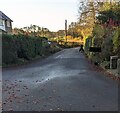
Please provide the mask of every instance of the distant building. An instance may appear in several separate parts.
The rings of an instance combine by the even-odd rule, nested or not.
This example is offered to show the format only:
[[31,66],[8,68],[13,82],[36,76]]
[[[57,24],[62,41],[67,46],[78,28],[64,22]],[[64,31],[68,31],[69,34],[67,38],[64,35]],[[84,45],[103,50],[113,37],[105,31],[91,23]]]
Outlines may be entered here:
[[12,32],[12,23],[13,21],[7,16],[2,12],[0,10],[0,30],[1,30],[6,33],[11,34]]

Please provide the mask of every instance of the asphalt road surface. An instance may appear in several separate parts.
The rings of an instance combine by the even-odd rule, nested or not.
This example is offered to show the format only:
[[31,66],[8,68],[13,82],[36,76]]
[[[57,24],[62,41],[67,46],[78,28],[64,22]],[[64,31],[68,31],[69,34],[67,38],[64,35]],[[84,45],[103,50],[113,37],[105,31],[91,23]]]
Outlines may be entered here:
[[78,52],[78,48],[73,48],[71,49],[65,49],[45,59],[39,61],[39,60],[29,64],[23,66],[3,69],[3,93],[2,91],[3,97],[3,111],[7,111],[11,110],[18,111],[117,111],[118,109],[118,83],[115,81],[105,76],[102,72],[98,72],[90,65],[86,59],[82,54]]

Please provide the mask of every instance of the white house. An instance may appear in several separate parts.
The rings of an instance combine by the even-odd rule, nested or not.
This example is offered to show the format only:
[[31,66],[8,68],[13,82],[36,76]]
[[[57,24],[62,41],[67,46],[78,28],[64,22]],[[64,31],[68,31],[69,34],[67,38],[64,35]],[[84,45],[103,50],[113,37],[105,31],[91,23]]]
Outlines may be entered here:
[[12,33],[12,23],[13,21],[1,11],[0,12],[0,30],[1,30],[6,33]]

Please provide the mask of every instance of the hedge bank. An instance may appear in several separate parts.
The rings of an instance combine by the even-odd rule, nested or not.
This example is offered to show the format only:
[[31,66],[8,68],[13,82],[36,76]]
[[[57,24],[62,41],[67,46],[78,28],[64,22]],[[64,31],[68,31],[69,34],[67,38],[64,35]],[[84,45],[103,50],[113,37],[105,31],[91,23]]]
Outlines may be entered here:
[[21,58],[26,60],[30,60],[36,57],[37,56],[42,56],[48,53],[49,51],[49,44],[47,43],[47,39],[43,37],[34,37],[22,35],[13,35],[3,34],[2,37],[2,62],[3,66],[5,64],[13,64],[17,63],[18,60],[21,59]]

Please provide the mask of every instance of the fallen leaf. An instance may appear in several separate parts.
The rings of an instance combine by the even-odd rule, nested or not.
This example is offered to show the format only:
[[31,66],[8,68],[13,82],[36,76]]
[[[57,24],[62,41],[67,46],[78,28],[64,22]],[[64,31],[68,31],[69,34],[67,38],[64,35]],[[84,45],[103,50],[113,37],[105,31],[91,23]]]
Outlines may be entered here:
[[51,112],[53,109],[50,109]]
[[59,106],[57,109],[60,110]]

